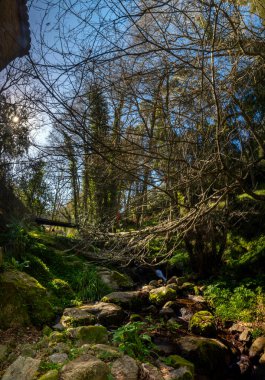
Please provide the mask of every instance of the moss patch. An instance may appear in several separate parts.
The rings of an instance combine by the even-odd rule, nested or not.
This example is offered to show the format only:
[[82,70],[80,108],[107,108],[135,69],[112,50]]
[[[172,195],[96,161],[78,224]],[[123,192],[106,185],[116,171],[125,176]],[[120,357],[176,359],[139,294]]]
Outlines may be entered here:
[[189,328],[192,333],[208,337],[215,336],[216,334],[215,318],[214,317],[209,311],[200,311],[196,313],[192,316],[192,317],[189,324]]
[[0,327],[4,329],[10,327],[28,325],[32,323],[37,325],[41,325],[53,319],[54,313],[47,291],[37,280],[23,272],[14,270],[10,270],[0,274],[0,307],[1,311],[0,316]]

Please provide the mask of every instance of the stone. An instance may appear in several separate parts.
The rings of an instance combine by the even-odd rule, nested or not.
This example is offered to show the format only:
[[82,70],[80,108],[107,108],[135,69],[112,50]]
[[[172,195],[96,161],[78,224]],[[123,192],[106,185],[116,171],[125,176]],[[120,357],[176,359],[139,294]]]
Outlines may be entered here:
[[224,380],[224,373],[230,363],[231,357],[228,348],[222,343],[215,339],[206,338],[200,337],[188,336],[178,338],[177,343],[177,347],[180,355],[195,365],[195,372],[201,375],[209,376],[212,379]]
[[168,319],[174,316],[175,316],[175,312],[174,311],[171,307],[167,307],[164,305],[162,309],[159,311],[159,315],[164,318]]
[[38,380],[58,380],[59,378],[59,374],[58,370],[54,369],[56,370],[51,370],[49,371],[45,374],[38,378]]
[[99,302],[92,305],[84,305],[76,309],[94,316],[95,319],[96,317],[97,322],[103,325],[108,327],[111,326],[118,326],[122,323],[126,316],[125,313],[121,307],[115,304],[106,302]]
[[108,341],[108,336],[107,329],[103,326],[81,326],[83,327],[71,328],[67,330],[67,335],[71,338],[78,340],[78,343],[81,347],[83,344],[92,343],[107,343]]
[[109,294],[102,298],[101,302],[113,303],[118,305],[124,308],[132,309],[138,309],[144,304],[145,304],[148,298],[148,294],[147,292],[135,291],[126,291],[122,292],[114,292]]
[[65,329],[65,327],[60,323],[58,323],[54,325],[53,324],[52,328],[57,331],[64,331]]
[[258,337],[252,344],[249,351],[249,357],[252,358],[261,356],[265,351],[265,336],[261,336],[263,337]]
[[249,342],[251,339],[251,334],[250,330],[246,329],[243,331],[242,332],[238,338],[239,341],[244,342]]
[[55,331],[56,332],[54,332],[48,337],[49,345],[50,346],[54,345],[60,342],[63,342],[65,339],[65,335],[63,333]]
[[167,359],[170,364],[173,368],[178,369],[182,367],[186,367],[193,376],[194,374],[194,364],[189,361],[178,355],[170,355]]
[[59,342],[59,343],[53,346],[52,347],[50,350],[51,353],[68,353],[70,352],[70,348],[67,344],[63,342]]
[[35,377],[37,373],[40,364],[40,360],[39,359],[35,359],[28,357],[19,356],[7,369],[4,374],[2,378],[2,380],[33,380]]
[[166,380],[194,380],[194,374],[190,371],[188,367],[184,366],[181,366],[177,369],[174,368],[164,364],[160,366],[160,370],[163,376],[163,379]]
[[0,363],[2,363],[6,358],[8,354],[9,350],[8,346],[3,344],[0,344]]
[[49,360],[51,363],[60,364],[61,364],[68,360],[68,355],[65,353],[55,353],[49,356]]
[[97,358],[90,355],[81,355],[76,359],[70,362],[63,367],[60,377],[60,380],[108,380],[109,376],[108,376],[110,371],[107,365],[102,361]]
[[162,305],[166,303],[167,301],[174,300],[176,297],[176,291],[173,289],[167,286],[162,286],[164,287],[161,287],[151,290],[149,294],[149,298],[150,302],[158,305]]
[[151,280],[148,285],[152,287],[153,288],[155,288],[159,286],[159,284],[158,280]]
[[178,280],[177,276],[172,276],[167,282],[167,284],[178,284]]
[[174,290],[177,291],[179,287],[177,284],[173,283],[172,284],[168,284],[167,287],[169,287]]
[[207,305],[207,303],[204,297],[200,295],[188,295],[188,299],[189,299],[196,303],[202,304],[202,307],[206,307]]
[[123,353],[116,347],[104,344],[84,344],[80,349],[83,354],[90,354],[97,357],[98,358],[104,360],[113,360],[123,356]]
[[12,327],[26,326],[31,324],[40,325],[50,321],[54,316],[54,312],[49,300],[49,296],[46,289],[36,280],[34,278],[23,272],[15,270],[9,270],[0,274],[0,328],[5,329]]
[[107,268],[98,268],[98,274],[104,284],[108,286],[111,290],[115,291],[121,289],[132,288],[134,284],[131,278],[126,274],[111,270]]
[[27,343],[27,344],[22,345],[20,349],[21,353],[22,356],[27,357],[35,357],[36,355],[36,350],[31,344]]
[[259,360],[259,362],[261,365],[265,365],[265,353],[263,353]]
[[140,380],[164,380],[164,378],[160,370],[151,364],[149,363],[142,363],[140,366],[139,373],[140,371],[140,377],[139,375]]
[[189,328],[191,332],[195,334],[200,335],[207,337],[213,337],[215,336],[217,332],[215,324],[215,319],[213,315],[208,311],[200,311],[196,313],[195,313],[190,320],[189,324]]
[[181,292],[185,294],[191,293],[195,294],[194,293],[195,284],[193,283],[188,282],[184,282],[180,287]]
[[124,355],[124,356],[116,360],[113,364],[111,370],[111,374],[114,378],[116,380],[138,380],[139,367],[138,366],[137,362],[132,358],[130,356]]
[[81,307],[76,307],[78,308],[66,308],[63,313],[62,318],[61,316],[60,322],[64,328],[72,327],[76,327],[80,326],[91,325],[96,323],[96,317],[87,310]]

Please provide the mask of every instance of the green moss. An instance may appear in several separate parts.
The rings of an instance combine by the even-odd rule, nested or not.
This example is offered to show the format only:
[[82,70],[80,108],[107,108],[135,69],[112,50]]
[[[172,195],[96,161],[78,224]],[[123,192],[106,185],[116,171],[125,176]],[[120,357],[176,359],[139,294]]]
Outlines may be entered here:
[[46,374],[45,374],[38,378],[38,380],[58,380],[59,378],[59,373],[57,369],[56,369],[48,371]]
[[113,271],[111,276],[114,282],[115,281],[119,287],[124,288],[128,288],[133,286],[133,282],[130,277],[125,274],[120,273],[116,271]]
[[166,358],[165,363],[177,369],[181,367],[186,367],[193,377],[194,375],[194,364],[189,361],[178,355],[170,355],[170,356]]
[[149,294],[149,298],[150,302],[160,305],[176,298],[176,291],[173,289],[169,287],[164,286],[164,287],[159,288],[151,290]]
[[15,271],[6,271],[0,275],[0,306],[1,310],[0,319],[0,327],[5,328],[12,326],[28,325],[32,322],[33,324],[40,325],[51,320],[54,316],[54,312],[46,289],[37,281],[32,277],[22,272],[13,270]]
[[78,340],[79,345],[94,343],[94,344],[99,343],[107,343],[108,339],[108,335],[107,330],[104,326],[81,326],[83,327],[79,327],[67,330],[69,336],[73,338]]
[[61,279],[55,278],[50,283],[50,285],[55,295],[59,297],[62,296],[67,299],[73,299],[74,297],[74,293],[70,285],[65,281]]
[[214,317],[209,311],[200,311],[196,313],[192,316],[192,317],[189,324],[189,328],[192,333],[208,337],[215,336],[216,334],[215,318]]

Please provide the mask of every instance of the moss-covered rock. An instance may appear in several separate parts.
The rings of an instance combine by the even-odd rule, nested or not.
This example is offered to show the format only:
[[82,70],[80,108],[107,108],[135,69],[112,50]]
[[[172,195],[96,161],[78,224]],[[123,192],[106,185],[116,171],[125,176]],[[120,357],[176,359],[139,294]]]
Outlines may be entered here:
[[8,354],[9,350],[9,349],[8,345],[6,345],[0,344],[0,365],[5,360]]
[[50,283],[50,286],[52,290],[56,296],[61,297],[68,299],[74,299],[75,296],[73,291],[70,285],[65,281],[61,279],[55,278],[57,279],[53,279]]
[[59,374],[58,370],[54,369],[56,370],[51,370],[49,371],[45,374],[38,378],[38,380],[58,380],[59,378]]
[[116,290],[130,288],[133,286],[133,282],[131,278],[127,275],[126,274],[111,270],[107,268],[98,268],[98,274],[100,277],[103,283],[108,286],[111,290]]
[[178,355],[169,355],[171,356],[167,357],[167,361],[173,368],[178,369],[182,367],[186,367],[190,373],[192,378],[194,377],[194,364],[189,361]]
[[175,299],[176,297],[176,291],[170,287],[166,286],[164,286],[159,288],[151,290],[149,294],[149,298],[150,302],[151,302],[158,305],[162,305],[167,302]]
[[69,337],[77,340],[79,346],[89,343],[107,343],[108,341],[108,336],[107,329],[103,326],[81,326],[83,327],[72,328],[67,330],[67,336],[70,336]]
[[61,318],[60,322],[65,328],[70,327],[76,327],[80,326],[91,325],[96,323],[96,317],[87,310],[82,308],[68,308],[64,310],[63,315]]
[[201,375],[208,376],[212,380],[220,380],[224,379],[224,374],[229,364],[231,359],[229,351],[227,347],[222,343],[215,339],[199,337],[186,336],[178,339],[177,344],[178,349],[181,356],[195,364],[195,372]]
[[190,282],[185,282],[180,286],[179,290],[180,289],[183,294],[195,294],[195,284]]
[[0,328],[6,329],[10,327],[30,325],[30,324],[41,325],[51,320],[54,316],[54,312],[49,300],[48,294],[45,288],[37,281],[32,277],[23,272],[15,270],[10,270],[0,274],[0,307],[1,311],[0,316]]
[[199,311],[193,315],[189,323],[189,328],[191,332],[195,334],[200,335],[207,337],[214,337],[216,334],[215,318],[214,317],[209,311]]

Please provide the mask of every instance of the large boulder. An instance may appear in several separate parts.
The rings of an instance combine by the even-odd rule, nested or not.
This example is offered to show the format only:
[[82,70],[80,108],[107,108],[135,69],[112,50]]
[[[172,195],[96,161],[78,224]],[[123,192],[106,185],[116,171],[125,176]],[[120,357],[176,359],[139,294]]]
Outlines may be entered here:
[[35,359],[28,357],[19,356],[7,369],[2,378],[2,380],[31,380],[35,379],[40,363],[40,359]]
[[107,295],[102,298],[101,302],[113,303],[125,308],[132,309],[138,309],[147,301],[148,297],[148,292],[136,291],[125,291],[123,292],[114,292]]
[[41,325],[51,320],[54,316],[54,312],[50,303],[48,294],[46,290],[37,280],[25,273],[15,270],[9,270],[0,274],[0,328],[5,329],[12,327],[24,326],[32,324]]
[[[126,316],[122,308],[115,304],[104,302],[99,302],[92,305],[84,305],[80,307],[76,308],[66,309],[61,320],[61,323],[64,324],[64,318],[68,316],[71,318],[71,323],[73,327],[76,326],[91,324],[95,323],[95,321],[103,325],[108,326],[119,326],[122,322]],[[88,323],[89,320],[94,321],[93,323]]]
[[174,300],[176,297],[176,291],[169,286],[164,286],[162,287],[161,287],[151,290],[149,294],[149,298],[150,302],[158,305],[162,305],[169,301]]
[[191,332],[195,334],[200,335],[207,337],[212,337],[216,336],[217,330],[216,331],[215,319],[213,315],[208,311],[200,311],[196,313],[195,313],[190,320],[189,324],[189,328]]
[[195,364],[195,372],[200,375],[204,375],[208,376],[213,380],[218,380],[224,378],[224,374],[230,362],[230,353],[227,347],[222,343],[215,339],[206,338],[190,336],[186,336],[181,338],[177,340],[177,347],[181,356]]
[[102,361],[90,355],[83,355],[72,361],[63,367],[60,378],[62,380],[108,380],[109,370],[108,366]]

